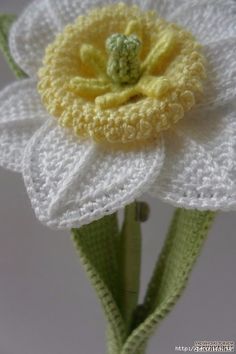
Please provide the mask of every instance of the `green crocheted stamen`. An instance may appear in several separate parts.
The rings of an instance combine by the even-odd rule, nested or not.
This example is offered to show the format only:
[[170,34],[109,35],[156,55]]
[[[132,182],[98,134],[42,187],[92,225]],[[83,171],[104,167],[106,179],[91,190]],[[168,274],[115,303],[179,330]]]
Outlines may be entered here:
[[106,43],[106,47],[109,57],[107,67],[107,72],[108,76],[112,79],[112,81],[118,84],[134,84],[139,80],[140,76],[140,66],[139,55],[141,43],[137,36],[133,35],[128,36],[121,34],[113,34],[107,39]]

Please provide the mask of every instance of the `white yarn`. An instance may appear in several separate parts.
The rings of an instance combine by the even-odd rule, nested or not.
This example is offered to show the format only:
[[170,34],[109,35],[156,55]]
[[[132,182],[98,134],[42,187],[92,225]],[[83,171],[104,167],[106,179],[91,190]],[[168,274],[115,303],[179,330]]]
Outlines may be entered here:
[[[236,115],[235,111],[227,114],[226,109],[222,108],[217,111],[207,110],[203,111],[194,117],[186,117],[182,123],[178,125],[178,130],[171,132],[165,134],[166,149],[166,159],[161,174],[151,189],[151,193],[168,202],[176,206],[188,208],[196,208],[202,210],[222,210],[226,211],[236,209]],[[188,118],[192,119],[192,123]]]
[[210,107],[215,110],[219,105],[225,104],[229,101],[235,99],[236,95],[236,29],[235,31],[235,36],[227,39],[213,42],[208,44],[204,46],[204,51],[207,62],[207,80],[203,98],[198,105],[198,109],[203,106]]
[[187,2],[169,17],[171,21],[175,22],[188,29],[196,36],[200,43],[205,44],[211,42],[228,38],[236,35],[236,13],[235,9],[236,5],[234,0],[193,0]]
[[29,79],[16,82],[10,85],[2,91],[0,93],[0,105],[1,109],[0,114],[0,145],[1,149],[0,156],[0,165],[6,168],[14,171],[21,172],[23,154],[25,147],[29,140],[36,131],[44,122],[48,115],[42,105],[38,94],[36,90],[36,81]]
[[[44,0],[45,6],[48,10],[52,19],[54,22],[58,30],[60,31],[69,23],[73,22],[78,16],[86,13],[92,8],[99,8],[104,5],[105,2],[107,6],[109,3],[122,2],[118,0],[106,0],[104,3],[104,0],[62,0],[64,1],[58,0]],[[140,5],[141,0],[124,0],[125,3],[130,4],[136,4]]]
[[[235,63],[236,33],[235,22],[236,4],[231,0],[192,0],[147,0],[139,4],[145,9],[154,8],[163,16],[188,28],[202,41],[208,62],[208,80],[203,100],[171,131],[164,134],[166,154],[160,140],[159,145],[146,147],[141,151],[106,151],[89,141],[80,141],[58,126],[52,118],[34,134],[47,116],[35,90],[35,82],[27,80],[11,85],[0,94],[1,118],[0,143],[1,149],[0,164],[8,168],[20,171],[22,155],[24,149],[23,176],[35,212],[41,221],[52,227],[65,228],[80,226],[113,212],[132,201],[148,189],[152,194],[176,206],[188,208],[223,210],[236,209],[236,146],[235,99],[236,77]],[[45,48],[65,25],[92,6],[101,6],[105,0],[38,0],[29,6],[13,27],[10,37],[10,45],[13,57],[25,72],[34,77],[41,64]]]
[[17,20],[10,31],[9,44],[11,53],[16,63],[22,68],[24,72],[30,76],[36,76],[38,70],[42,64],[45,49],[48,44],[53,41],[57,31],[55,24],[46,8],[45,0],[41,1],[36,0],[29,5],[23,13]]
[[140,0],[140,6],[145,10],[155,10],[160,16],[169,20],[178,9],[185,4],[189,4],[189,0]]
[[147,190],[160,172],[163,163],[164,153],[162,138],[156,146],[148,146],[139,151],[135,150],[131,151],[104,149],[88,141],[79,141],[68,132],[58,127],[57,123],[50,120],[33,136],[26,149],[23,166],[23,175],[28,193],[37,216],[43,222],[52,227],[63,228],[79,227],[103,216],[112,213],[133,201]]

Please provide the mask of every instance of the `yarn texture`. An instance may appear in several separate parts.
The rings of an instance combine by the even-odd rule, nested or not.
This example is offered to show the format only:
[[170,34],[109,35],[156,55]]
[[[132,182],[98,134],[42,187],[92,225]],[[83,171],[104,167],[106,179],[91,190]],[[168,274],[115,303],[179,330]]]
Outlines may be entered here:
[[[132,20],[128,26],[128,31],[129,35],[119,34],[121,33],[113,34],[107,39],[106,43],[106,47],[109,57],[107,68],[107,75],[116,83],[121,85],[124,84],[129,84],[135,83],[139,80],[141,73],[140,62],[139,58],[141,43],[137,35],[130,35],[131,31],[135,31],[138,26],[138,23]],[[135,29],[133,30],[133,25]],[[139,27],[137,29],[139,32]]]
[[[41,68],[45,50],[65,27],[90,9],[105,5],[101,0],[44,0],[32,3],[12,27],[8,44],[8,30],[13,18],[5,16],[0,17],[0,45],[7,59],[19,78],[30,76],[12,84],[0,93],[0,144],[1,148],[0,165],[22,173],[28,193],[37,217],[44,223],[51,227],[68,229],[72,227],[73,238],[80,254],[81,260],[102,304],[107,322],[108,354],[144,354],[148,340],[156,327],[173,307],[186,285],[193,266],[209,231],[215,215],[214,210],[225,210],[236,209],[235,126],[235,83],[236,74],[235,63],[236,17],[235,4],[231,1],[177,1],[161,0],[142,3],[134,2],[144,11],[155,8],[166,19],[190,30],[203,45],[203,50],[206,61],[207,80],[203,99],[179,121],[150,141],[132,145],[123,141],[119,144],[99,144],[90,139],[82,139],[71,132],[70,126],[60,127],[55,119],[45,109],[37,90],[38,83],[37,72]],[[169,232],[142,303],[138,304],[140,241],[140,225],[132,202],[146,191],[172,204],[190,209],[178,209],[175,214]],[[119,84],[136,85],[140,78],[140,63],[137,58],[140,37],[139,24],[135,21],[130,23],[120,46],[115,43],[115,58],[111,58],[107,73],[113,81],[119,80]],[[98,60],[96,49],[87,44],[82,49],[81,57],[94,63],[97,73],[105,62]],[[116,211],[126,205],[123,228],[120,232]],[[133,57],[129,51],[129,44],[135,41],[137,51]],[[115,61],[125,53],[127,54],[125,63],[121,64]],[[197,66],[197,78],[205,76],[205,68],[200,70]],[[78,87],[81,83],[78,77],[73,84]],[[113,44],[108,42],[108,48],[111,52]],[[116,6],[134,5],[128,0],[126,4]],[[120,40],[120,35],[109,39]],[[117,54],[117,49],[122,49],[122,54]],[[124,42],[128,45],[123,52]],[[185,102],[190,102],[187,94]],[[130,39],[134,30],[136,35]],[[67,96],[64,103],[68,105]]]
[[[13,17],[8,18],[6,27],[6,17],[1,17],[1,36],[0,45],[12,65],[16,62],[21,69],[18,74],[22,78],[22,71],[26,73],[29,77],[12,84],[0,93],[0,143],[1,149],[0,164],[5,167],[22,173],[28,193],[37,217],[44,223],[52,227],[59,228],[79,227],[112,213],[130,203],[146,192],[175,206],[201,210],[236,210],[236,178],[235,155],[236,151],[235,138],[236,134],[235,115],[236,73],[235,57],[236,37],[236,21],[235,2],[230,0],[222,1],[218,0],[184,1],[165,1],[159,0],[154,2],[128,1],[120,5],[113,1],[105,4],[102,0],[44,0],[32,2],[10,29],[8,44],[6,32]],[[42,67],[46,48],[59,39],[65,28],[73,28],[78,16],[86,16],[95,8],[103,8],[107,5],[122,8],[135,8],[142,14],[149,10],[154,11],[158,19],[163,18],[164,23],[175,23],[174,28],[180,28],[192,33],[191,38],[202,46],[206,76],[204,83],[204,94],[191,110],[182,114],[180,120],[151,140],[128,143],[118,139],[120,143],[108,142],[102,144],[95,142],[90,138],[80,138],[74,134],[69,121],[61,128],[57,123],[57,119],[47,112],[37,91],[39,81],[37,74]],[[97,61],[97,54],[84,37],[81,56],[97,63],[94,67],[98,72],[104,63]],[[132,21],[125,25],[126,36],[134,35],[144,44],[146,38],[140,38],[140,26],[138,21]],[[143,137],[149,135],[149,127],[146,123],[138,125]],[[144,104],[139,106],[145,116],[150,108]],[[132,129],[127,129],[129,137],[135,136]],[[186,101],[191,103],[191,96],[185,95]],[[115,131],[109,128],[110,138]],[[68,95],[63,103],[67,106]],[[121,108],[129,105],[122,103]],[[126,118],[132,120],[132,115]],[[67,60],[66,56],[61,60]]]
[[[111,246],[120,242],[117,225],[117,221],[115,215],[108,216],[99,221],[78,229],[73,230],[73,237],[80,254],[81,260],[94,287],[100,299],[106,315],[108,326],[108,354],[143,354],[148,340],[156,328],[176,303],[186,285],[193,266],[200,252],[210,228],[214,219],[214,213],[185,210],[177,210],[175,214],[166,240],[160,255],[153,276],[151,280],[143,303],[137,307],[135,318],[132,329],[128,331],[122,315],[119,298],[117,295],[117,286],[119,283],[119,255],[114,251],[120,247],[115,248]],[[109,253],[109,259],[106,257]]]
[[206,77],[205,60],[201,50],[201,46],[191,34],[179,26],[167,22],[152,12],[144,12],[136,6],[128,6],[122,3],[91,10],[87,15],[78,17],[74,24],[67,26],[63,32],[57,36],[55,41],[47,47],[42,67],[39,71],[39,81],[38,88],[43,103],[50,114],[58,119],[61,125],[72,129],[78,137],[91,138],[97,142],[126,143],[144,141],[152,141],[158,139],[160,132],[167,130],[183,118],[185,112],[190,110],[203,94],[203,84]]

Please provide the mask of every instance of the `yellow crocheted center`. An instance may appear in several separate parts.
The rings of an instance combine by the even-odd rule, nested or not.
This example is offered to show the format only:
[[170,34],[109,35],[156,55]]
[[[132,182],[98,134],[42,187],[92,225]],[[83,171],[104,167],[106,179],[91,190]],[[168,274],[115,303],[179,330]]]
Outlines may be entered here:
[[[46,50],[43,67],[39,70],[39,80],[38,89],[44,104],[50,114],[58,118],[60,124],[64,127],[72,128],[78,137],[90,137],[98,142],[127,143],[136,143],[155,139],[161,131],[168,129],[183,117],[185,112],[191,109],[202,92],[205,75],[205,64],[200,45],[191,34],[175,24],[168,23],[153,12],[143,12],[136,6],[130,6],[121,3],[92,10],[88,15],[79,17],[74,24],[68,25],[62,33],[58,35],[54,43],[50,44]],[[106,48],[106,40],[114,34],[135,35],[141,43],[139,55],[140,65],[140,76],[137,82],[119,85],[110,78],[107,72],[108,54]]]

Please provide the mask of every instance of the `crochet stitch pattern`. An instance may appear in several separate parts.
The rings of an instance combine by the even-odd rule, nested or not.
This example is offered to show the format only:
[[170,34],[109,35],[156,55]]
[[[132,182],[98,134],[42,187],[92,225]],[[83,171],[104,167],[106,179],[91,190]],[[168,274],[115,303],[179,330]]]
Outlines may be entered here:
[[[109,269],[102,266],[106,260],[107,254],[101,246],[100,239],[103,245],[104,239],[108,243],[108,247],[110,247],[109,237],[104,237],[104,231],[105,227],[111,228],[110,224],[114,216],[105,217],[99,225],[95,222],[82,228],[73,230],[73,238],[80,254],[81,260],[90,279],[99,297],[107,317],[108,324],[109,344],[109,354],[143,354],[148,340],[155,329],[163,319],[171,310],[182,293],[187,283],[189,276],[208,234],[216,215],[212,212],[207,212],[191,211],[178,209],[175,213],[165,242],[163,247],[152,278],[149,284],[147,292],[143,304],[137,307],[137,314],[141,314],[141,316],[136,316],[136,320],[133,326],[133,330],[129,335],[125,332],[123,320],[116,306],[119,301],[117,301],[116,294],[112,294],[117,288],[113,285],[109,288],[108,278],[108,273],[113,269],[113,277],[116,276],[116,268]],[[116,257],[111,247],[110,253],[113,264],[116,264]],[[97,258],[101,253],[100,264],[95,265]],[[112,231],[116,234],[115,230]]]
[[144,12],[137,6],[129,6],[122,3],[91,10],[87,15],[79,17],[74,24],[68,25],[65,29],[46,50],[43,67],[39,71],[39,79],[38,90],[41,95],[43,103],[50,114],[59,119],[59,123],[64,127],[72,128],[76,135],[86,138],[90,137],[97,142],[126,143],[142,141],[152,141],[157,138],[160,132],[168,129],[183,117],[185,112],[190,110],[203,92],[203,83],[206,76],[205,60],[201,52],[201,46],[192,35],[179,26],[169,23],[157,16],[154,11]]
[[128,36],[120,34],[114,34],[106,40],[106,47],[109,57],[107,67],[107,74],[115,83],[120,84],[136,83],[140,79],[141,71],[139,59],[139,54],[141,43],[137,36],[133,35]]
[[[177,0],[161,0],[145,1],[133,0],[118,4],[111,0],[35,0],[13,25],[8,38],[8,30],[13,16],[3,18],[0,28],[0,46],[18,77],[22,77],[24,71],[28,77],[10,85],[0,93],[0,144],[1,148],[0,165],[21,172],[35,213],[40,221],[53,228],[72,229],[73,238],[88,276],[101,302],[107,322],[108,341],[107,348],[109,354],[144,354],[150,336],[176,302],[187,284],[188,278],[214,219],[216,210],[236,210],[236,180],[235,63],[236,19],[235,2],[228,0]],[[145,295],[140,298],[141,224],[140,209],[142,204],[137,200],[146,192],[184,209],[177,209]],[[125,207],[122,228],[117,219],[117,211]]]
[[[6,168],[22,173],[31,202],[37,216],[44,224],[58,228],[79,227],[129,204],[146,192],[175,206],[201,210],[235,210],[236,206],[235,153],[236,149],[235,98],[235,29],[236,19],[235,2],[218,0],[186,1],[175,9],[175,0],[165,1],[159,0],[142,4],[138,1],[133,2],[143,11],[154,10],[169,23],[175,23],[193,34],[201,44],[206,61],[207,79],[204,85],[204,97],[178,122],[166,131],[160,133],[153,144],[140,144],[140,149],[136,148],[138,142],[134,141],[135,149],[129,149],[129,144],[119,144],[119,150],[116,144],[108,144],[104,147],[90,139],[81,139],[73,134],[73,129],[62,129],[57,122],[45,109],[37,92],[38,79],[37,74],[42,65],[46,47],[58,36],[62,36],[66,26],[74,26],[78,16],[88,18],[89,11],[94,8],[102,9],[108,5],[101,0],[86,0],[82,3],[78,0],[43,0],[31,3],[11,28],[9,39],[9,51],[6,42],[2,47],[7,56],[11,55],[17,64],[30,78],[11,84],[0,93],[1,113],[0,141],[1,145],[0,164]],[[134,35],[140,39],[142,47],[145,42],[140,36],[138,21],[129,24],[134,34],[125,31],[132,18],[131,15],[120,34],[128,37]],[[118,31],[112,28],[102,41],[104,52],[107,57],[106,40]],[[129,103],[125,103],[113,110],[125,109],[135,102],[133,97]],[[85,58],[91,48],[99,49],[95,44],[83,51]],[[89,46],[86,33],[82,44]],[[61,59],[68,60],[65,52]],[[97,39],[99,33],[94,27]],[[93,116],[88,124],[92,125]],[[131,114],[127,119],[133,120]],[[105,108],[101,113],[110,110]]]

